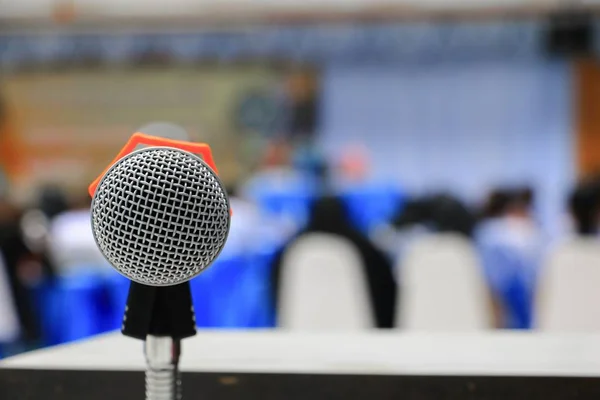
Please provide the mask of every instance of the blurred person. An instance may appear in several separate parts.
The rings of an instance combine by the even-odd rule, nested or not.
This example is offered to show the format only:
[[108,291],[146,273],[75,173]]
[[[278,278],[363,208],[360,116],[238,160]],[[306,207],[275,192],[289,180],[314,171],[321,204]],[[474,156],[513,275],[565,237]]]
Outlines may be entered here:
[[332,187],[336,193],[340,194],[349,208],[351,216],[354,222],[360,229],[373,235],[392,218],[397,209],[402,207],[405,200],[405,195],[400,186],[388,180],[378,178],[372,175],[372,165],[369,153],[366,147],[358,142],[344,147],[335,161],[332,170]]
[[35,346],[41,335],[29,289],[31,282],[38,280],[42,273],[42,269],[24,240],[20,222],[23,212],[9,200],[10,181],[19,175],[21,171],[23,156],[18,145],[19,139],[16,114],[7,99],[0,92],[0,250],[2,261],[2,271],[7,283],[3,289],[9,291],[17,314],[19,338],[20,344],[29,347]]
[[318,89],[318,84],[314,72],[303,69],[290,74],[287,80],[288,113],[289,117],[288,125],[286,130],[288,139],[295,145],[303,144],[313,146],[317,132],[319,123]]
[[50,221],[58,215],[68,210],[70,206],[68,198],[63,189],[54,185],[46,185],[40,189],[38,204],[39,209]]
[[257,250],[266,248],[272,246],[278,246],[295,234],[297,228],[295,225],[268,216],[262,213],[258,205],[250,199],[245,198],[239,194],[236,185],[230,185],[226,188],[229,199],[230,206],[234,216],[231,220],[231,224],[226,246],[223,252],[231,252],[239,254],[251,254]]
[[290,165],[298,172],[311,178],[318,173],[320,163],[323,158],[317,142],[317,137],[319,124],[317,79],[314,72],[303,68],[291,72],[286,80],[284,107],[286,117],[281,130],[280,139],[288,148]]
[[356,190],[361,190],[374,183],[369,181],[369,177],[371,170],[371,162],[368,150],[362,143],[348,143],[341,147],[340,151],[330,163],[330,177],[332,189],[339,193],[342,192]]
[[288,179],[297,176],[292,167],[291,160],[291,148],[285,140],[279,139],[274,139],[268,143],[262,155],[257,169],[247,181],[243,184],[242,191],[245,193],[252,192],[257,186],[266,185],[278,187],[284,186],[288,183]]
[[395,229],[402,230],[408,228],[418,227],[422,230],[439,233],[455,233],[470,237],[472,236],[475,224],[475,216],[468,206],[452,195],[440,193],[435,195],[422,197],[410,200],[403,205],[393,217],[391,223]]
[[347,209],[342,199],[335,196],[324,196],[316,200],[311,210],[307,226],[290,240],[285,245],[276,255],[272,264],[272,297],[274,301],[275,309],[277,309],[281,269],[284,268],[284,260],[288,250],[292,247],[298,238],[313,233],[326,233],[338,236],[349,241],[360,253],[370,295],[372,308],[377,328],[392,328],[396,305],[397,287],[393,275],[391,261],[387,255],[375,246],[368,237],[352,225],[349,218]]
[[295,171],[313,181],[322,188],[329,187],[328,167],[325,158],[318,148],[305,144],[298,144],[293,150],[291,162]]
[[48,247],[51,223],[56,216],[68,209],[68,201],[65,194],[61,188],[53,185],[47,185],[40,188],[37,204],[25,211],[21,218],[20,224],[24,240],[28,248],[39,258],[43,268],[45,278],[53,278],[55,274],[55,268],[50,256]]
[[248,242],[252,240],[255,236],[253,230],[260,227],[260,219],[261,213],[257,206],[249,200],[243,198],[239,196],[236,186],[232,185],[227,185],[226,190],[230,204],[230,208],[235,215],[235,218],[231,218],[230,227],[226,245],[224,251],[231,251],[243,253],[250,246]]
[[9,279],[6,266],[4,261],[0,256],[0,359],[5,356],[18,352],[12,347],[17,344],[21,332],[21,328],[19,318],[13,297],[10,279]]
[[569,209],[573,222],[575,232],[580,235],[585,236],[594,236],[599,234],[600,206],[600,176],[596,176],[580,181],[569,197]]
[[[454,196],[443,193],[421,198],[415,206],[414,213],[408,212],[400,213],[394,220],[395,227],[400,227],[404,225],[417,223],[428,226],[431,231],[439,233],[457,233],[471,238],[475,223],[475,217],[469,208]],[[415,220],[411,221],[412,217]]]
[[533,191],[529,188],[495,190],[488,198],[481,221],[476,229],[475,239],[485,275],[499,308],[499,327],[517,329],[531,329],[533,300],[539,270],[544,251],[542,234],[532,217]]
[[240,188],[240,196],[255,202],[263,212],[277,218],[285,220],[299,229],[306,221],[308,213],[308,208],[317,188],[317,184],[314,173],[296,169],[292,161],[292,148],[285,140],[277,139],[272,141],[266,149],[260,166]]
[[475,217],[473,212],[464,204],[452,195],[440,193],[435,195],[420,197],[401,202],[389,223],[379,227],[373,236],[375,240],[397,260],[401,258],[406,248],[415,240],[425,235],[436,233],[453,233],[462,235],[471,238],[475,224]]
[[0,197],[0,249],[4,262],[5,271],[13,297],[19,320],[21,334],[19,339],[26,348],[35,347],[41,338],[41,334],[37,316],[30,290],[32,286],[40,280],[44,270],[39,260],[27,245],[23,237],[21,226],[21,219],[23,212],[5,197]]
[[49,258],[55,267],[58,275],[72,274],[85,269],[109,273],[111,269],[97,246],[93,235],[90,221],[91,215],[90,210],[91,200],[87,192],[82,191],[82,195],[75,197],[71,207],[59,213],[50,221],[48,245]]
[[359,144],[353,144],[346,147],[342,152],[338,162],[338,179],[343,183],[351,184],[354,183],[363,183],[368,179],[370,163],[367,149],[363,146]]
[[511,200],[511,193],[507,190],[498,189],[491,192],[488,196],[481,211],[480,216],[481,220],[486,220],[498,218],[502,217],[505,213]]

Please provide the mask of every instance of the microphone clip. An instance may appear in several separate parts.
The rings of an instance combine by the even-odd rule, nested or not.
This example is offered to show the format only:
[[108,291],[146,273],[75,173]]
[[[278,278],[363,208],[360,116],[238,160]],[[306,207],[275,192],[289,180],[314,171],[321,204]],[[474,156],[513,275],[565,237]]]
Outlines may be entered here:
[[148,336],[167,337],[178,340],[196,335],[196,324],[190,285],[188,282],[172,286],[157,287],[145,285],[131,281],[122,327],[122,333],[127,336],[145,341]]

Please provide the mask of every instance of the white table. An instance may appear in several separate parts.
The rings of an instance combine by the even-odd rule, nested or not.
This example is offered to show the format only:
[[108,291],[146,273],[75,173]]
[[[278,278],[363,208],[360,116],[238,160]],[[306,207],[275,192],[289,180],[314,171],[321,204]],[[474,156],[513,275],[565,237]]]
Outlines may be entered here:
[[[346,391],[359,385],[387,390],[372,398],[380,398],[387,393],[417,390],[445,386],[456,396],[462,396],[460,389],[483,392],[483,398],[489,398],[484,393],[497,385],[505,390],[513,390],[512,396],[521,390],[550,391],[539,394],[545,399],[562,398],[567,394],[577,392],[585,396],[600,395],[600,335],[555,335],[532,333],[426,334],[389,332],[385,333],[285,333],[272,331],[244,332],[208,331],[183,342],[182,370],[187,373],[184,386],[193,390],[186,398],[205,388],[220,399],[239,398],[219,392],[219,387],[225,388],[243,382],[249,387],[265,385],[272,396],[248,391],[241,398],[294,398],[295,384],[309,391],[305,395],[315,399],[336,398],[336,386],[344,398],[366,396],[370,394],[358,388]],[[5,381],[15,375],[29,384],[48,375],[60,381],[67,376],[62,384],[63,399],[77,398],[67,396],[69,382],[88,379],[102,386],[111,386],[110,379],[128,376],[136,386],[125,393],[142,393],[142,372],[145,367],[141,342],[114,333],[86,341],[33,352],[8,359],[0,363],[0,394],[6,385],[12,391],[16,386]],[[566,394],[553,387],[553,383],[570,390]],[[117,389],[108,395],[116,400]],[[93,390],[85,399],[95,399]],[[315,385],[314,393],[310,392],[311,382]],[[528,398],[536,398],[536,391]],[[437,391],[434,398],[441,398]]]

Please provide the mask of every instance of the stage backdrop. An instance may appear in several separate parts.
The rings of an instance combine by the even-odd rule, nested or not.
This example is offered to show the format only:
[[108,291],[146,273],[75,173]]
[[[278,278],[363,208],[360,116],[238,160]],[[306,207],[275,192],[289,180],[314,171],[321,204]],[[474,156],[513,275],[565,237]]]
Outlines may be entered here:
[[576,157],[573,136],[574,124],[572,107],[573,83],[570,64],[565,61],[539,60],[507,61],[500,60],[438,63],[417,67],[409,65],[367,66],[332,64],[325,72],[322,80],[324,113],[321,142],[327,151],[334,154],[346,143],[362,143],[370,149],[375,175],[393,178],[412,193],[445,190],[464,196],[467,200],[478,201],[494,186],[508,184],[530,184],[536,189],[538,196],[538,216],[550,232],[558,231],[564,214],[566,195],[571,188],[576,174]]
[[[20,168],[9,168],[20,195],[27,195],[39,182],[56,182],[78,191],[104,168],[136,129],[150,121],[171,121],[184,126],[195,140],[209,143],[213,148],[220,173],[226,181],[236,179],[253,159],[258,147],[252,139],[261,129],[263,117],[252,110],[253,98],[276,95],[282,88],[282,75],[274,70],[262,66],[210,67],[101,70],[85,70],[60,73],[49,72],[23,73],[6,76],[0,88],[10,109],[12,146],[19,152]],[[247,115],[240,119],[240,107]]]

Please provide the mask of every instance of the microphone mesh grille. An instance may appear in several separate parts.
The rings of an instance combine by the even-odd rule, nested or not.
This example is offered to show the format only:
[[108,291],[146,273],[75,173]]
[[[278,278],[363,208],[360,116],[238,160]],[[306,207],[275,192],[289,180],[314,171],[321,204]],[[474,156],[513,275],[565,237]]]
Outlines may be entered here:
[[181,150],[163,147],[153,147],[134,152],[115,163],[104,176],[97,188],[92,204],[92,228],[97,244],[107,260],[121,273],[132,280],[146,285],[159,286],[174,285],[191,279],[211,264],[223,248],[229,231],[230,215],[227,195],[216,175],[198,156]]

